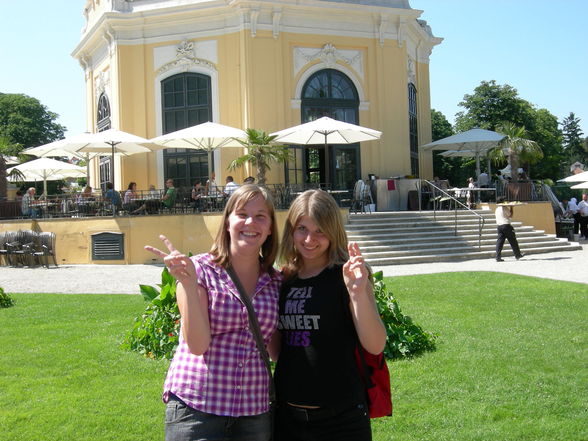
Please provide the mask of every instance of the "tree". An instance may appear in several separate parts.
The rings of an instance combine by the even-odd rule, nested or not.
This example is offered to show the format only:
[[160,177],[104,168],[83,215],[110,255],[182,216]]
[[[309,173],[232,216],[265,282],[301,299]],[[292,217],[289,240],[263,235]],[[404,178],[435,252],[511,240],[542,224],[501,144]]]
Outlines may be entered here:
[[[461,158],[449,158],[441,156],[439,151],[433,151],[433,168],[435,176],[439,176],[452,182],[457,182],[459,179],[457,171],[460,169],[461,162]],[[442,112],[431,109],[431,117],[432,141],[434,141],[445,138],[454,134],[453,128],[450,123]]]
[[543,154],[540,146],[534,141],[527,139],[527,133],[525,128],[508,122],[497,128],[497,131],[506,136],[500,142],[489,154],[495,159],[500,159],[507,155],[513,181],[518,181],[518,176],[517,171],[519,167],[519,161],[523,162],[534,163],[542,158]]
[[[534,177],[556,179],[561,176],[562,158],[561,132],[558,128],[557,118],[545,109],[537,109],[529,102],[519,97],[516,89],[508,85],[499,85],[494,81],[483,81],[475,89],[473,94],[466,94],[460,105],[466,109],[456,115],[456,131],[460,132],[476,127],[499,131],[498,129],[507,122],[526,129],[525,138],[539,144],[544,154],[544,160],[537,164],[534,170]],[[521,160],[528,172],[531,165],[535,159],[531,156],[531,161],[526,161],[524,154]],[[498,165],[503,166],[506,161],[506,155],[495,154],[494,159],[504,163]]]
[[[562,146],[562,133],[558,126],[558,118],[545,109],[538,109],[535,113],[535,129],[528,134],[528,138],[535,141],[540,145],[543,152],[543,159],[533,166],[533,175],[535,179],[549,179],[556,180],[562,177],[562,168],[564,156]],[[528,172],[532,169],[529,163],[524,163],[523,166]]]
[[55,122],[58,117],[56,113],[51,112],[36,99],[23,94],[6,94],[0,93],[0,199],[6,198],[7,192],[6,169],[6,156],[17,155],[24,147],[33,147],[44,144],[63,138],[65,127]]
[[232,161],[229,165],[229,170],[233,170],[244,165],[246,163],[250,163],[257,168],[257,181],[259,185],[265,185],[266,179],[266,173],[270,168],[269,163],[274,162],[287,162],[290,158],[290,154],[286,146],[270,144],[277,136],[271,136],[263,131],[249,128],[246,130],[247,136],[247,141],[238,141],[248,150],[246,154]]
[[431,109],[431,119],[432,137],[432,141],[434,141],[448,137],[454,134],[453,128],[450,123],[442,112]]
[[570,112],[569,116],[564,119],[561,124],[563,132],[563,146],[565,155],[565,159],[569,165],[577,161],[586,164],[587,160],[588,160],[582,137],[583,137],[583,133],[580,128],[580,118],[576,117],[574,113]]
[[482,81],[480,85],[474,89],[474,94],[466,94],[459,105],[467,110],[456,113],[456,132],[462,132],[477,127],[489,130],[495,130],[505,122],[510,122],[518,126],[524,126],[530,131],[534,130],[534,110],[532,105],[527,101],[519,97],[516,89],[509,85],[499,85],[493,80],[488,82]]

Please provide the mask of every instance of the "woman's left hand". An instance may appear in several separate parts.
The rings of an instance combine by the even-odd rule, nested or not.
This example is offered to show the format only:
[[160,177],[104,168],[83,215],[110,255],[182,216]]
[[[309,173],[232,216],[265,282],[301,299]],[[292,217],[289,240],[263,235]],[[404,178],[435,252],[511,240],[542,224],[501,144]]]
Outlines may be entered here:
[[368,271],[365,262],[358,245],[354,242],[350,242],[348,245],[349,260],[343,265],[343,275],[345,283],[350,294],[353,295],[360,294],[365,291],[368,284]]

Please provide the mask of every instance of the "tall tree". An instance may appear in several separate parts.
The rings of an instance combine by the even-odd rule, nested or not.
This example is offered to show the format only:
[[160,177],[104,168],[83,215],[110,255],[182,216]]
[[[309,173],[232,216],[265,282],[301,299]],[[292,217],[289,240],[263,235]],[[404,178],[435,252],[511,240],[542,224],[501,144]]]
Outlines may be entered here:
[[535,163],[543,157],[541,147],[534,141],[527,139],[527,133],[525,128],[508,122],[497,128],[498,132],[505,135],[496,148],[491,151],[491,155],[495,158],[499,158],[504,155],[508,155],[508,160],[511,170],[511,176],[514,182],[518,180],[518,176],[517,171],[521,162]]
[[466,94],[459,105],[467,110],[456,113],[456,132],[462,132],[477,127],[491,130],[495,130],[505,122],[510,122],[518,126],[524,126],[531,132],[534,128],[534,117],[533,106],[527,101],[519,97],[516,89],[509,85],[498,85],[495,80],[490,81],[482,81],[480,85],[475,88],[473,94]]
[[562,122],[563,140],[563,146],[565,155],[565,159],[568,163],[568,166],[577,161],[585,164],[588,160],[587,153],[584,147],[583,137],[583,133],[580,128],[580,118],[576,117],[572,111]]
[[259,185],[265,185],[266,179],[266,173],[270,168],[269,164],[272,162],[286,162],[291,157],[287,147],[280,145],[272,145],[271,142],[277,137],[268,135],[265,131],[249,128],[246,130],[247,136],[247,140],[241,143],[248,150],[246,154],[234,160],[230,163],[228,168],[231,170],[242,166],[246,163],[250,163],[257,168],[257,181]]
[[562,175],[562,167],[564,155],[562,145],[562,133],[558,126],[558,118],[545,109],[538,109],[535,113],[535,127],[533,131],[529,131],[528,138],[534,140],[540,145],[543,152],[543,159],[531,167],[531,163],[523,163],[523,167],[529,171],[533,170],[532,174],[535,179],[548,179],[556,180],[566,175]]
[[431,118],[432,138],[432,142],[440,139],[445,138],[454,134],[453,128],[451,124],[447,119],[443,113],[434,109],[431,109]]
[[[434,175],[442,178],[447,179],[451,182],[456,182],[461,179],[459,171],[461,167],[461,158],[449,158],[441,156],[439,151],[433,151],[433,167]],[[454,134],[453,128],[451,124],[447,119],[443,113],[434,109],[431,109],[431,117],[432,141],[434,141],[445,138]]]
[[58,117],[56,113],[51,112],[36,99],[23,94],[6,94],[0,93],[0,199],[6,198],[7,192],[6,169],[5,156],[17,155],[24,147],[33,147],[44,144],[63,138],[65,127],[55,122]]

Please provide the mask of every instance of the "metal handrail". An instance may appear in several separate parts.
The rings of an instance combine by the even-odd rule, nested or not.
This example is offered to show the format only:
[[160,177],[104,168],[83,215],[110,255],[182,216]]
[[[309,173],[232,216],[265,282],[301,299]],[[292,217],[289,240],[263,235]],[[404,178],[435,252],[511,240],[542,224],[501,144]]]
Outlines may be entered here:
[[[460,205],[468,211],[478,217],[479,226],[478,237],[478,246],[481,251],[481,240],[482,232],[485,222],[484,218],[469,207],[450,194],[444,190],[435,185],[433,182],[424,179],[419,181],[419,210],[420,208],[422,194],[421,191],[422,186],[420,185],[422,180],[426,183],[431,187],[437,190],[441,193],[446,196],[451,200],[455,202],[454,215],[454,232],[457,237],[457,214],[458,204]],[[436,220],[436,205],[434,202],[433,207],[434,220]]]

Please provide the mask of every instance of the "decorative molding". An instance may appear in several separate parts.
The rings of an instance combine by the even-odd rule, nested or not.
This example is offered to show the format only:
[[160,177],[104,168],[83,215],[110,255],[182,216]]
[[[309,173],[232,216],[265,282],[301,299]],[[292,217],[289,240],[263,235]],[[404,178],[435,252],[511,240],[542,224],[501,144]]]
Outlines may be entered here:
[[397,37],[397,42],[398,48],[402,48],[405,40],[406,40],[406,28],[407,26],[406,19],[400,16],[398,24]]
[[362,51],[356,50],[338,50],[332,43],[327,43],[320,49],[304,47],[294,47],[294,73],[295,77],[301,71],[303,67],[312,62],[319,61],[327,68],[333,68],[339,63],[344,63],[352,68],[359,76],[363,80],[364,76],[363,61],[363,56]]
[[116,37],[115,33],[112,28],[108,26],[104,29],[103,39],[106,41],[109,55],[111,57],[114,55],[116,47]]
[[259,17],[260,12],[259,8],[252,8],[250,12],[250,28],[251,36],[254,37],[256,36],[257,28]]
[[378,32],[379,32],[379,42],[380,46],[384,46],[385,37],[385,33],[388,22],[387,23],[387,18],[384,14],[380,14],[380,20]]
[[164,64],[156,70],[156,74],[159,75],[170,70],[175,69],[185,72],[196,66],[200,66],[215,72],[217,71],[215,64],[205,59],[199,58],[196,55],[196,43],[189,41],[185,38],[175,47],[176,56],[175,59]]
[[272,13],[272,24],[273,38],[276,39],[279,37],[280,27],[279,28],[281,18],[282,16],[282,10],[280,9],[274,9]]
[[195,46],[194,42],[190,42],[185,38],[183,38],[179,45],[176,48],[176,58],[190,57],[194,58],[196,55],[195,50]]
[[84,72],[86,82],[90,79],[90,75],[92,70],[91,67],[91,58],[85,53],[78,58],[78,61]]
[[407,77],[408,83],[413,83],[416,87],[416,74],[415,65],[414,61],[411,56],[407,56]]
[[95,79],[95,96],[97,101],[101,94],[104,93],[108,96],[110,95],[111,82],[110,79],[110,71],[101,71]]

